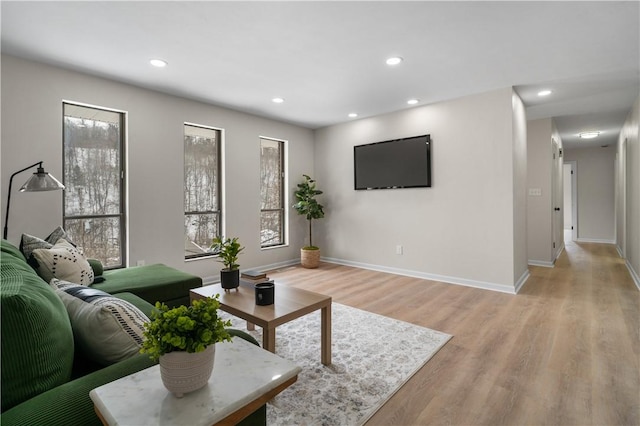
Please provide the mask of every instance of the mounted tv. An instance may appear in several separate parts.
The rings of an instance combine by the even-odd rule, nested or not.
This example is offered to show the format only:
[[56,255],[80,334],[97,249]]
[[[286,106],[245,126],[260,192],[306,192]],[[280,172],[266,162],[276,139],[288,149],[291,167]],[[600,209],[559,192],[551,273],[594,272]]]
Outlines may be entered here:
[[431,144],[430,135],[417,136],[362,145],[354,146],[354,182],[355,190],[410,188],[431,187]]

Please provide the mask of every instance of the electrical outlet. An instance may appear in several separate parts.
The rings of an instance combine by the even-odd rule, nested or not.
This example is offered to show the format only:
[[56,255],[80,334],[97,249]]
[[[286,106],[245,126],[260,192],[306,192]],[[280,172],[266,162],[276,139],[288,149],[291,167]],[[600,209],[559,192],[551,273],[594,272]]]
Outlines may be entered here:
[[145,260],[138,260],[136,264],[138,266],[145,266],[146,262]]
[[396,254],[398,255],[402,255],[403,253],[403,246],[401,245],[396,245]]

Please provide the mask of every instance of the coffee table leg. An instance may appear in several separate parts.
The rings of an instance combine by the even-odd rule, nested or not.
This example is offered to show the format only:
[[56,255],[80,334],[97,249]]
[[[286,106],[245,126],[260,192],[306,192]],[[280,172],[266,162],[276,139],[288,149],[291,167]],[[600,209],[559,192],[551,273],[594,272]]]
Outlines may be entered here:
[[275,353],[275,345],[276,329],[274,328],[263,328],[263,349],[265,349],[273,353]]
[[254,324],[249,322],[248,320],[246,323],[246,327],[248,331],[252,331],[255,330],[255,326]]
[[331,302],[329,305],[321,309],[321,360],[322,364],[326,365],[330,365],[332,356],[331,351],[332,344],[331,341]]

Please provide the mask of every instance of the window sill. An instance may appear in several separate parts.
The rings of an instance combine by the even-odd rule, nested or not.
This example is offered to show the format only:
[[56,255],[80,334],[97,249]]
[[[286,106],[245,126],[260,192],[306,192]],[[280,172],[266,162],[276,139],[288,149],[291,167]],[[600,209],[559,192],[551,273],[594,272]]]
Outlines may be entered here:
[[263,247],[260,248],[262,252],[263,251],[272,250],[276,249],[289,247],[289,244],[281,244],[283,245],[278,245]]
[[203,260],[215,258],[217,258],[220,256],[213,254],[205,254],[207,255],[198,256],[194,257],[184,258],[184,262],[189,262]]

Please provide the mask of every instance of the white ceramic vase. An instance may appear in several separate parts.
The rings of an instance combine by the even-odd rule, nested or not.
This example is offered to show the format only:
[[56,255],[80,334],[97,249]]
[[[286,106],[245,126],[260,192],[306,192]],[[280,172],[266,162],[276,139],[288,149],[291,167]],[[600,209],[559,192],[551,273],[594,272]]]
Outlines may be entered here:
[[206,385],[212,373],[215,354],[215,345],[210,345],[202,352],[191,353],[180,351],[176,351],[160,356],[159,360],[161,377],[164,385],[171,393],[180,398],[185,394],[200,389]]

